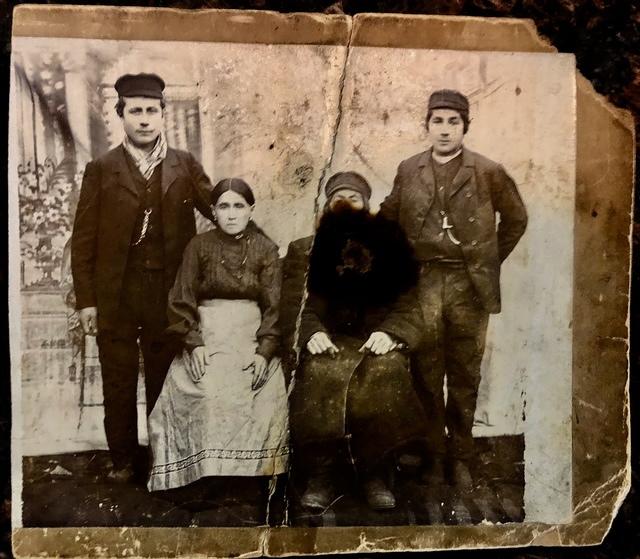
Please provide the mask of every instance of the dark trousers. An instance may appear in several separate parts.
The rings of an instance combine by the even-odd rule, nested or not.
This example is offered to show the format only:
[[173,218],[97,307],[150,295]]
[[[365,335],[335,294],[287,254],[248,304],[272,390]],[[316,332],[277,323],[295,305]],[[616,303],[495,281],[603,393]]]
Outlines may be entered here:
[[[486,333],[489,315],[482,306],[465,267],[448,267],[425,264],[422,269],[419,287],[419,296],[425,322],[426,331],[422,347],[414,354],[413,370],[416,374],[425,409],[431,418],[427,426],[427,438],[430,451],[437,457],[441,457],[447,452],[452,459],[469,460],[473,455],[472,429],[480,380],[480,368],[485,346]],[[445,405],[443,386],[446,378],[447,400]],[[448,442],[445,433],[445,427],[448,434]]]
[[167,292],[164,286],[164,270],[127,270],[124,279],[117,327],[99,332],[97,340],[102,374],[105,416],[104,423],[107,441],[115,467],[121,468],[132,464],[138,453],[137,410],[137,386],[139,370],[139,347],[143,355],[147,413],[150,413],[159,395],[176,349],[163,335],[167,324],[166,312],[167,302]]
[[[313,443],[323,442],[317,446],[319,454],[324,454],[323,447],[330,449],[349,437],[349,451],[359,471],[367,471],[383,461],[393,451],[413,441],[424,439],[424,425],[428,420],[416,391],[406,355],[396,351],[380,356],[362,354],[359,349],[368,337],[357,338],[333,333],[331,337],[340,351],[336,356],[307,354],[296,372],[295,383],[290,399],[290,416],[291,438],[294,448],[312,448]],[[300,461],[304,462],[304,455],[313,457],[307,469],[313,469],[314,459],[313,452],[301,453]]]

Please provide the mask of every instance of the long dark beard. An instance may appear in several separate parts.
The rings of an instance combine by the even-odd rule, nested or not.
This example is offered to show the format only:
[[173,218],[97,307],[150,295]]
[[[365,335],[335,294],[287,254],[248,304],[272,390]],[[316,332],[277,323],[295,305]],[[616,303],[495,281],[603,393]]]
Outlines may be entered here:
[[372,306],[388,304],[418,283],[419,265],[413,254],[412,247],[398,225],[380,216],[375,216],[366,210],[353,210],[348,204],[335,207],[323,216],[317,229],[309,264],[308,287],[311,292],[330,299],[356,305],[362,304]]

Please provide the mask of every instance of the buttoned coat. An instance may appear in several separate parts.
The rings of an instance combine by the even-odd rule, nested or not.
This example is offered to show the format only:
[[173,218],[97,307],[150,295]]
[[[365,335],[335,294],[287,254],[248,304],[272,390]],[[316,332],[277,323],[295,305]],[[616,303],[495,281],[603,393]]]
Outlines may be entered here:
[[[415,291],[419,267],[407,240],[397,223],[362,211],[324,213],[315,236],[291,242],[285,262],[285,279],[281,301],[287,299],[294,308],[280,312],[287,332],[294,332],[299,312],[298,341],[301,357],[290,399],[290,419],[292,442],[299,447],[313,442],[342,440],[347,434],[351,434],[350,449],[356,464],[373,465],[390,451],[409,441],[418,440],[424,435],[425,413],[416,393],[406,355],[396,350],[380,356],[358,351],[373,331],[385,332],[412,351],[420,345],[425,327]],[[304,347],[315,332],[325,332],[340,351],[334,355],[311,355]],[[308,295],[300,312],[306,280]]]
[[[290,243],[283,265],[283,273],[280,315],[280,329],[286,350],[294,349],[294,338],[305,291],[307,269],[312,283],[326,284],[330,274],[342,260],[341,251],[348,239],[364,237],[371,251],[380,259],[386,261],[378,267],[392,274],[384,283],[391,295],[385,305],[370,301],[360,311],[364,338],[379,329],[404,342],[412,349],[416,347],[421,339],[423,327],[421,314],[416,303],[414,291],[404,293],[406,279],[398,278],[399,269],[415,271],[416,265],[403,233],[395,222],[359,215],[333,219],[323,224],[316,235],[299,239]],[[340,328],[339,308],[350,306],[343,301],[338,303],[338,296],[314,293],[311,289],[301,316],[298,344],[303,349],[313,333],[320,331],[335,334],[329,324]],[[318,243],[315,266],[309,267],[314,240]],[[386,245],[393,257],[381,250],[382,242]],[[342,288],[338,282],[336,291],[340,292]],[[345,228],[345,223],[356,229]],[[325,220],[333,218],[328,215]],[[377,230],[377,236],[372,235]]]
[[[453,181],[446,203],[447,213],[455,235],[459,241],[468,272],[486,311],[492,313],[500,313],[500,266],[514,248],[526,229],[527,221],[526,210],[515,183],[501,165],[473,151],[463,148],[461,166]],[[436,194],[435,180],[431,163],[431,148],[402,162],[398,168],[392,191],[383,202],[380,209],[381,214],[398,222],[414,245],[419,241],[426,216],[430,210]],[[499,223],[495,220],[499,213]]]
[[[140,211],[141,195],[134,182],[124,148],[121,144],[101,157],[88,163],[85,170],[71,239],[71,263],[77,309],[98,307],[98,329],[109,329],[117,326],[117,315],[122,285],[137,217]],[[194,206],[207,218],[213,220],[210,199],[211,184],[200,164],[187,152],[168,148],[166,157],[161,164],[162,214],[165,268],[165,285],[168,292],[172,285],[186,245],[196,233]]]

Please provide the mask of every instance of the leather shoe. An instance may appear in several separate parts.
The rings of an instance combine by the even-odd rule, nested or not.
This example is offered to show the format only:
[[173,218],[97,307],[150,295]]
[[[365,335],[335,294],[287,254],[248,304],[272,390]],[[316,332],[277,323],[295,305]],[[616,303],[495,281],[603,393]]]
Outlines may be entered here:
[[133,479],[135,474],[132,466],[129,465],[122,468],[113,467],[107,475],[107,479],[113,482],[120,484],[130,483]]
[[451,475],[452,473],[452,483],[460,489],[466,491],[472,490],[474,486],[473,478],[467,465],[463,460],[454,460],[452,464]]
[[396,505],[396,500],[393,494],[379,477],[368,477],[364,483],[364,491],[367,503],[371,509],[378,510],[393,509]]
[[309,479],[306,489],[301,498],[300,504],[303,508],[315,510],[326,510],[331,504],[333,499],[334,491],[333,487],[326,477],[313,477]]

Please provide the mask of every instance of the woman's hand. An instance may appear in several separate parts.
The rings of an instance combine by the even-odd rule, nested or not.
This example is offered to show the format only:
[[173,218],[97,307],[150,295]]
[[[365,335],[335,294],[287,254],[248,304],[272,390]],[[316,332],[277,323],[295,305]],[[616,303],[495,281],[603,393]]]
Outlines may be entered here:
[[193,349],[190,354],[187,350],[183,350],[183,361],[189,375],[194,382],[199,382],[206,372],[206,366],[208,363],[208,356],[204,346],[198,346]]
[[328,335],[324,332],[318,331],[311,336],[306,346],[308,351],[313,355],[321,354],[327,352],[333,355],[339,352],[338,347],[334,345]]
[[377,331],[372,333],[367,340],[359,350],[361,352],[367,350],[376,355],[384,355],[400,346],[388,335],[384,332]]
[[243,369],[247,371],[252,370],[253,377],[251,386],[252,390],[257,390],[263,386],[269,378],[268,376],[269,370],[268,363],[265,357],[259,354],[255,354],[254,361]]

